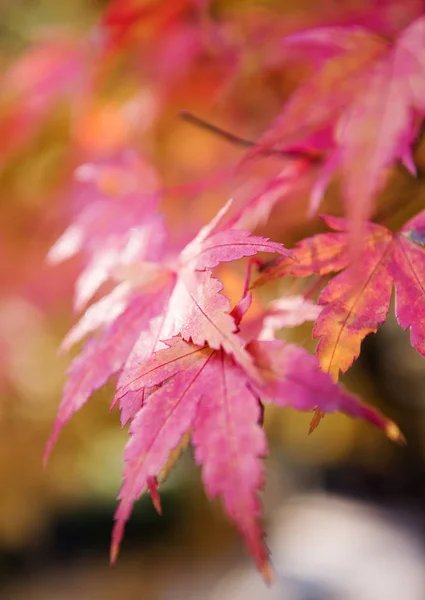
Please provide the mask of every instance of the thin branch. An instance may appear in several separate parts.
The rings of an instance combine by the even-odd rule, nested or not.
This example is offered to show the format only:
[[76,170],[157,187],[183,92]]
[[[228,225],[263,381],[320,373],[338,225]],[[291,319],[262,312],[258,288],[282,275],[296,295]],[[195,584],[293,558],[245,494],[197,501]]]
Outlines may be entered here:
[[235,145],[245,148],[258,148],[261,154],[267,156],[276,156],[287,159],[302,159],[311,162],[319,162],[322,156],[317,152],[305,150],[295,149],[280,150],[280,149],[262,147],[262,145],[247,139],[238,136],[200,118],[187,111],[180,111],[179,116],[185,121],[190,123],[218,136]]

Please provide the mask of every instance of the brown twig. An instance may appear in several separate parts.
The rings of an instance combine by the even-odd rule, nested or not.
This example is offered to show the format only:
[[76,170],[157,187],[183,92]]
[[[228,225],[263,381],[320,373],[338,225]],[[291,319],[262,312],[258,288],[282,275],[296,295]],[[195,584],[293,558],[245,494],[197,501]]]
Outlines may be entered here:
[[318,152],[296,149],[286,149],[284,150],[273,148],[262,147],[262,145],[258,143],[238,136],[230,132],[208,122],[198,117],[187,111],[180,111],[179,116],[185,121],[190,123],[218,136],[235,145],[245,148],[257,148],[263,156],[276,156],[287,159],[306,160],[310,162],[317,162],[321,160],[321,156]]

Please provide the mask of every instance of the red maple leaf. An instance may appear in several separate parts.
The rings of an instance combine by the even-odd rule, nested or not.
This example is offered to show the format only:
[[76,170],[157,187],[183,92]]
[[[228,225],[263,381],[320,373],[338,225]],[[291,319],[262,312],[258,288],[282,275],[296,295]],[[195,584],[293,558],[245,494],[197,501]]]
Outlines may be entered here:
[[[116,203],[102,197],[85,207],[53,250],[53,254],[57,259],[70,254],[57,252],[74,227],[79,233],[78,243],[69,245],[73,252],[86,245],[89,261],[77,284],[78,305],[90,297],[102,282],[112,277],[118,285],[112,292],[88,308],[85,314],[64,340],[63,347],[67,348],[88,334],[98,331],[98,335],[87,341],[80,355],[72,361],[53,432],[46,449],[45,460],[63,425],[83,406],[93,392],[101,387],[112,375],[121,372],[120,385],[126,381],[129,365],[138,364],[161,347],[161,340],[180,334],[183,338],[201,346],[207,342],[212,349],[224,348],[255,378],[255,369],[238,333],[236,324],[230,313],[230,302],[221,292],[223,284],[213,277],[211,270],[221,262],[228,262],[260,252],[277,252],[284,255],[290,255],[281,245],[241,230],[215,231],[227,210],[228,204],[218,214],[177,256],[168,254],[162,244],[146,243],[146,220],[154,225],[149,229],[149,239],[164,238],[164,223],[151,211],[144,216],[132,194],[129,201],[138,208],[131,218],[126,215],[119,219],[116,215]],[[123,422],[132,417],[139,407],[132,398],[126,398],[120,405]],[[130,252],[130,258],[126,262],[123,246],[128,244],[132,239],[137,252]],[[102,220],[93,218],[90,209],[101,210]],[[163,260],[150,260],[153,251],[153,258],[160,256]],[[83,246],[81,239],[89,240]]]
[[373,199],[385,181],[386,170],[401,159],[410,170],[415,171],[410,148],[415,140],[421,120],[425,113],[425,62],[423,58],[425,43],[425,17],[421,16],[390,42],[367,28],[348,26],[318,28],[289,36],[287,45],[299,47],[319,61],[318,70],[290,99],[277,119],[261,141],[261,150],[275,148],[287,149],[294,146],[313,147],[322,152],[325,162],[311,201],[316,209],[327,182],[337,168],[342,172],[344,193],[347,215],[357,230],[363,220],[369,216]]
[[345,220],[333,217],[324,217],[325,221],[336,233],[321,234],[301,241],[294,250],[294,255],[298,262],[283,260],[266,272],[255,284],[259,285],[271,279],[289,274],[296,276],[325,275],[341,271],[324,289],[317,301],[324,306],[314,326],[313,336],[321,338],[316,351],[323,368],[337,379],[339,371],[345,372],[359,355],[361,343],[365,336],[375,331],[385,321],[390,303],[393,285],[396,293],[396,316],[399,323],[404,329],[410,328],[411,343],[421,354],[425,356],[425,329],[423,316],[425,309],[425,212],[421,212],[403,226],[399,232],[394,234],[379,224],[368,223],[359,262],[350,264],[349,243],[347,224]]
[[291,406],[299,410],[329,412],[342,411],[353,417],[364,418],[383,428],[389,437],[401,441],[402,437],[397,427],[373,409],[333,384],[330,377],[321,371],[317,359],[302,348],[279,341],[251,342],[247,347],[261,376],[261,381],[255,379],[221,348],[216,350],[208,346],[200,347],[176,337],[166,342],[166,346],[141,364],[133,365],[127,384],[118,389],[118,398],[128,394],[142,396],[147,389],[150,393],[131,422],[130,438],[125,451],[124,481],[120,493],[111,549],[111,561],[116,559],[126,522],[129,518],[135,500],[145,491],[149,490],[167,461],[170,453],[178,444],[185,433],[190,430],[195,452],[195,459],[202,467],[203,484],[210,498],[221,496],[227,514],[236,524],[260,570],[267,580],[270,576],[267,550],[264,545],[262,529],[259,523],[260,507],[257,493],[263,485],[263,472],[261,459],[267,452],[266,438],[260,423],[261,417],[260,402],[273,403],[279,406]]

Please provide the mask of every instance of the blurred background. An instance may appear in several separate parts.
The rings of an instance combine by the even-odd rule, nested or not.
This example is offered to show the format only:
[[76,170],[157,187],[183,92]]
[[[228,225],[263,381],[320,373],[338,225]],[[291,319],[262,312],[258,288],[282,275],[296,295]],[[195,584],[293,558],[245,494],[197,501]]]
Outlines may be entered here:
[[[343,382],[398,423],[409,443],[399,448],[370,426],[341,416],[327,416],[312,436],[306,436],[311,415],[287,410],[266,409],[265,423],[270,443],[270,457],[266,460],[267,484],[263,497],[265,524],[276,573],[276,586],[267,590],[219,505],[206,499],[188,448],[161,490],[163,517],[157,516],[148,498],[138,502],[128,527],[118,563],[112,569],[108,562],[109,543],[127,433],[120,429],[117,411],[108,412],[114,385],[104,388],[65,428],[44,471],[40,463],[60,399],[69,357],[58,354],[59,343],[77,317],[72,308],[73,285],[80,265],[78,257],[57,266],[46,265],[46,253],[84,201],[81,164],[107,165],[95,185],[117,202],[125,185],[149,193],[148,185],[170,186],[175,192],[164,195],[163,208],[177,239],[181,229],[196,231],[222,205],[237,184],[242,195],[254,191],[257,179],[279,167],[267,164],[230,182],[221,175],[242,156],[240,148],[178,117],[183,109],[242,137],[254,140],[269,124],[293,89],[315,67],[285,53],[280,39],[288,33],[316,25],[354,23],[371,24],[387,35],[393,35],[425,10],[420,1],[267,0],[259,1],[125,0],[109,3],[104,0],[0,0],[0,475],[0,600],[209,599],[362,600],[425,599],[425,360],[410,347],[409,338],[390,317],[378,334],[365,339],[362,355]],[[318,219],[306,218],[307,196],[302,194],[277,205],[269,224],[260,231],[288,246],[323,227]],[[394,207],[390,226],[397,227],[423,207],[424,183],[397,169],[379,202]],[[243,284],[244,264],[221,272],[229,296],[237,298]],[[328,192],[323,211],[340,212],[337,183]],[[291,333],[291,338],[312,348],[311,329],[305,326]],[[265,301],[283,292],[290,283],[283,282],[260,293]],[[425,166],[421,143],[415,154],[420,173]],[[128,160],[137,162],[136,177],[126,167]],[[204,179],[212,173],[216,184]],[[195,189],[183,187],[195,181]]]

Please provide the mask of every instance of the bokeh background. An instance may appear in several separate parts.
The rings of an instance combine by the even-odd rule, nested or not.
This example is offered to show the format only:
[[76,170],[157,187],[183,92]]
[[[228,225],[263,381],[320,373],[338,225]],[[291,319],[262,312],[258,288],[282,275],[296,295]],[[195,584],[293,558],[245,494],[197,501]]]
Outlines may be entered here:
[[[375,599],[419,600],[425,598],[425,364],[391,316],[378,333],[365,340],[361,357],[344,381],[399,424],[409,443],[404,448],[392,444],[370,426],[341,416],[327,416],[312,436],[306,436],[311,415],[268,409],[264,418],[272,452],[266,462],[267,486],[263,495],[265,523],[276,572],[276,586],[267,590],[218,504],[206,500],[189,447],[162,488],[163,516],[157,516],[148,498],[139,501],[129,524],[117,566],[108,567],[110,533],[120,480],[126,432],[120,429],[117,411],[108,411],[114,386],[105,387],[65,428],[44,471],[41,462],[59,401],[69,357],[57,353],[62,338],[77,317],[72,310],[73,285],[80,264],[77,258],[57,266],[46,265],[46,252],[66,227],[82,200],[74,175],[83,164],[124,164],[129,156],[154,172],[160,186],[183,186],[214,173],[218,180],[164,195],[164,212],[177,237],[180,229],[196,231],[225,201],[237,185],[241,195],[254,193],[257,179],[280,167],[272,162],[229,182],[220,175],[241,157],[241,149],[178,116],[183,109],[248,139],[255,139],[269,124],[293,89],[315,67],[286,53],[280,40],[287,33],[320,24],[371,23],[390,36],[423,12],[422,2],[307,0],[224,0],[209,4],[181,0],[137,1],[130,3],[147,9],[144,17],[128,28],[101,19],[108,2],[97,0],[0,0],[0,596],[2,600],[105,600],[232,599],[281,598],[286,600]],[[419,172],[417,181],[398,167],[378,202],[388,209],[388,224],[395,228],[423,207],[425,158],[420,142],[415,154]],[[306,218],[307,195],[301,193],[280,203],[262,232],[290,246],[302,236],[321,230],[320,220]],[[129,181],[126,170],[107,169],[99,185],[118,201],[122,185],[146,186],[146,180]],[[221,272],[229,295],[236,299],[243,283],[244,264]],[[337,182],[327,193],[324,210],[341,213]],[[294,282],[283,282],[260,292],[259,302],[286,292]],[[289,335],[313,349],[310,327],[304,326]]]

